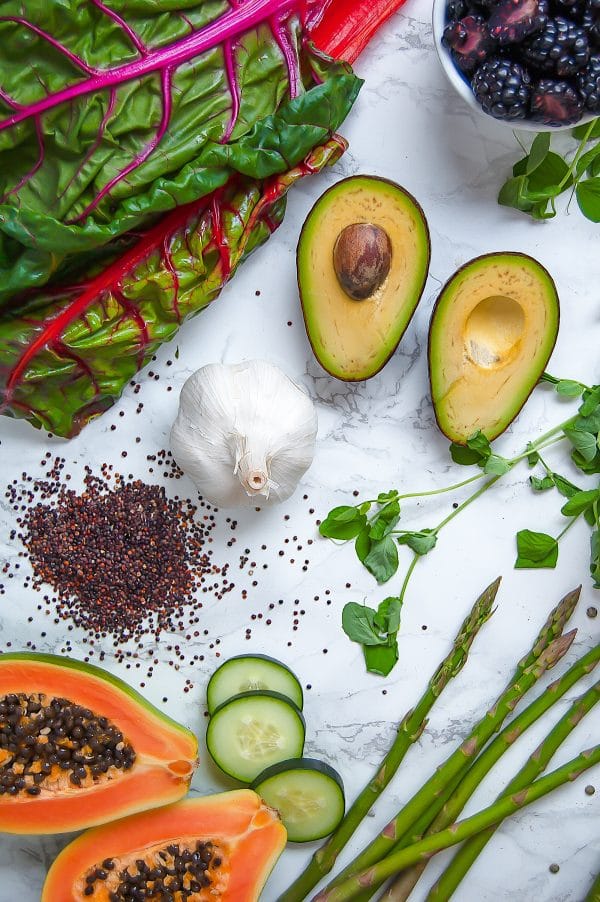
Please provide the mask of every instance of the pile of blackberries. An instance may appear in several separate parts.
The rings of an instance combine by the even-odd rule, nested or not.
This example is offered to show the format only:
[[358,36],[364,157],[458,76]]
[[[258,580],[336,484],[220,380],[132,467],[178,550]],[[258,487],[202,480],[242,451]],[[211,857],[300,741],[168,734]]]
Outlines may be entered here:
[[586,111],[600,114],[600,0],[449,0],[447,7],[447,24],[442,39],[457,66],[470,81],[475,96],[485,112],[497,118],[509,120],[527,119],[553,126],[572,124],[578,121]]

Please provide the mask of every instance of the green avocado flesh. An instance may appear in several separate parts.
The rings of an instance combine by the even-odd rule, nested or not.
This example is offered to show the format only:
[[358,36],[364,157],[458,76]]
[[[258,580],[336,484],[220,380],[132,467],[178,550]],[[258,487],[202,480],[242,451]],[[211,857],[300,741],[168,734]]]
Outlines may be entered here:
[[456,272],[443,288],[434,308],[429,330],[429,365],[432,399],[438,426],[451,441],[464,444],[470,436],[480,430],[490,441],[501,434],[518,414],[545,369],[557,338],[559,322],[559,303],[555,285],[547,271],[534,259],[518,253],[505,252],[486,255],[472,260]]
[[300,296],[307,334],[317,360],[332,375],[345,381],[361,381],[375,375],[391,357],[412,317],[425,285],[430,259],[430,242],[427,224],[420,206],[403,188],[389,181],[371,176],[355,176],[337,183],[318,200],[304,224],[297,250],[297,268]]

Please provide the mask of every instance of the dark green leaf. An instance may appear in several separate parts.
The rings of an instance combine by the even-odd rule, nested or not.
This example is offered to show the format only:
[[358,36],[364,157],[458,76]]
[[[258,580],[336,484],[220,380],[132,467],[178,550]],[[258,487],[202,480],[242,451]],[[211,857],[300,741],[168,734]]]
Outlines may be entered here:
[[[527,456],[528,466],[532,467],[538,464],[540,460],[540,454],[536,451],[529,451]],[[529,448],[532,444],[530,442],[527,447]]]
[[450,453],[453,461],[458,464],[463,465],[470,465],[478,463],[481,459],[481,455],[477,452],[465,446],[453,442],[450,446]]
[[565,516],[570,517],[576,516],[582,513],[600,499],[600,490],[586,490],[580,491],[575,494],[565,503],[561,509],[561,513]]
[[372,541],[370,551],[363,562],[365,567],[369,570],[379,583],[387,582],[395,573],[398,567],[398,553],[396,544],[390,535],[386,537],[380,541]]
[[555,486],[555,482],[551,475],[547,475],[541,478],[534,476],[530,476],[529,479],[531,485],[534,491],[541,492],[551,489]]
[[518,555],[514,567],[518,569],[531,568],[555,568],[558,558],[558,544],[555,538],[546,534],[527,530],[517,532],[517,545]]
[[486,474],[491,475],[496,475],[501,476],[507,473],[511,468],[510,462],[505,458],[495,454],[491,454],[486,461],[483,469]]
[[565,397],[572,398],[579,397],[583,392],[585,388],[582,384],[574,380],[561,379],[556,384],[555,389],[558,394]]
[[596,386],[592,386],[584,392],[583,401],[579,408],[579,412],[582,417],[590,416],[600,404],[600,385]]
[[586,218],[596,223],[600,222],[600,177],[594,177],[578,183],[576,190],[576,196],[579,207]]
[[406,545],[418,555],[425,555],[435,547],[437,543],[437,536],[433,530],[427,529],[424,530],[404,533],[397,538],[398,543],[402,545]]
[[397,640],[394,639],[390,644],[378,646],[364,646],[363,649],[367,671],[382,676],[387,677],[397,662],[399,654]]
[[364,645],[379,645],[387,642],[387,637],[382,637],[374,622],[375,618],[375,611],[368,607],[351,601],[344,606],[342,614],[342,626],[345,633],[351,640]]
[[[547,197],[554,193],[558,193],[558,186],[566,175],[569,167],[565,160],[558,154],[551,152],[546,155],[543,161],[528,178],[528,196],[535,200],[541,200],[543,195]],[[571,175],[560,190],[565,191],[574,183]]]
[[383,633],[388,634],[394,634],[398,632],[400,625],[400,617],[402,604],[398,597],[388,597],[379,604],[377,612],[374,619],[375,626]]
[[348,506],[340,506],[331,510],[327,516],[322,522],[319,527],[319,531],[322,536],[335,539],[348,540],[356,537],[361,531],[366,523],[366,516],[360,513],[356,507]]
[[593,166],[593,164],[600,154],[600,143],[598,143],[581,156],[577,162],[575,169],[576,176],[580,176]]
[[592,475],[600,473],[600,453],[597,453],[592,460],[586,460],[577,450],[573,450],[572,457],[573,462],[581,471],[587,475]]
[[591,140],[600,137],[600,117],[594,121],[594,122],[589,135],[587,134],[590,127],[590,123],[577,126],[572,130],[572,134],[577,140],[582,141],[587,135],[587,140]]
[[369,536],[369,528],[367,524],[360,532],[356,538],[355,545],[355,553],[363,565],[371,549],[371,540]]
[[507,180],[501,188],[498,195],[498,204],[511,207],[524,212],[530,212],[534,202],[530,200],[528,194],[528,178],[524,174]]
[[544,160],[549,152],[551,139],[550,132],[542,132],[537,134],[531,146],[527,160],[525,174],[530,175]]
[[375,519],[372,521],[369,535],[372,540],[380,540],[390,533],[400,518],[400,506],[397,500],[393,500],[384,505],[379,511]]
[[581,490],[567,479],[559,474],[553,472],[552,476],[555,485],[560,494],[564,497],[571,498]]
[[596,436],[591,433],[579,430],[573,427],[565,427],[564,432],[576,450],[580,454],[584,461],[589,462],[593,461],[598,451],[597,440]]

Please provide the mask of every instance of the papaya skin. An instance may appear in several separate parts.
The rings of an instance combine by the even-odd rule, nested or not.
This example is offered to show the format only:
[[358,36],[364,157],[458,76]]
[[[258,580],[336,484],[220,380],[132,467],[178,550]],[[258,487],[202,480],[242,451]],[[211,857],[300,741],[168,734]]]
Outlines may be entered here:
[[[85,877],[107,857],[119,862],[115,869],[125,867],[128,860],[133,862],[150,847],[165,847],[171,843],[187,844],[198,840],[214,842],[223,853],[222,864],[217,871],[215,878],[223,888],[219,898],[222,902],[256,902],[273,867],[285,847],[287,834],[276,813],[267,807],[255,792],[244,789],[176,802],[172,805],[138,814],[86,831],[63,850],[50,868],[42,891],[41,902],[78,902],[85,897],[77,895],[77,887],[84,885]],[[97,890],[93,897],[105,902]],[[205,895],[210,898],[210,886]]]
[[130,770],[118,772],[111,781],[101,778],[92,785],[66,786],[36,795],[0,796],[0,831],[22,834],[49,834],[79,830],[142,810],[172,803],[186,795],[198,758],[198,743],[194,734],[161,712],[121,680],[98,667],[58,656],[29,653],[11,653],[0,655],[0,697],[12,693],[42,693],[50,697],[61,697],[90,709],[97,715],[105,717],[120,730],[135,750],[136,758]]

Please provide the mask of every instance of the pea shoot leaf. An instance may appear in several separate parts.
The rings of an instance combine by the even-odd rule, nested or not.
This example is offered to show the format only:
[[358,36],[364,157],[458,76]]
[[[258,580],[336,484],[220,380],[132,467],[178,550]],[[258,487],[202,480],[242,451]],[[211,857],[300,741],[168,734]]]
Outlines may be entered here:
[[342,614],[342,627],[349,638],[363,646],[363,652],[368,671],[384,676],[388,675],[398,660],[398,652],[397,633],[400,627],[401,601],[398,597],[387,597],[379,605],[377,611],[367,606],[351,602],[345,605]]
[[563,397],[572,398],[578,397],[582,395],[585,389],[585,386],[575,380],[561,379],[556,383],[555,388],[556,392]]
[[525,529],[517,532],[517,547],[518,555],[514,567],[518,569],[533,568],[555,568],[558,558],[558,543],[556,539],[546,534]]
[[592,433],[581,430],[573,426],[569,426],[564,428],[564,433],[571,442],[574,448],[586,463],[593,461],[598,451],[597,436]]
[[552,476],[548,475],[541,478],[533,475],[528,478],[534,491],[538,492],[542,492],[555,487],[555,482]]
[[565,516],[570,517],[577,516],[583,513],[600,500],[600,489],[580,491],[575,494],[565,503],[561,509],[561,513]]
[[594,177],[578,182],[576,190],[576,197],[580,209],[586,218],[596,223],[600,222],[600,177]]
[[321,535],[332,539],[349,540],[354,538],[359,534],[366,524],[367,520],[366,515],[354,506],[340,506],[331,510],[327,516],[322,522],[319,527],[319,531]]
[[398,553],[396,544],[391,536],[388,535],[379,541],[375,541],[371,540],[371,547],[363,562],[364,565],[380,584],[385,582],[391,578],[397,570],[398,566]]
[[417,554],[421,556],[425,555],[435,547],[437,543],[437,536],[434,530],[430,529],[425,529],[420,531],[406,532],[399,536],[397,540],[400,545],[406,545]]

